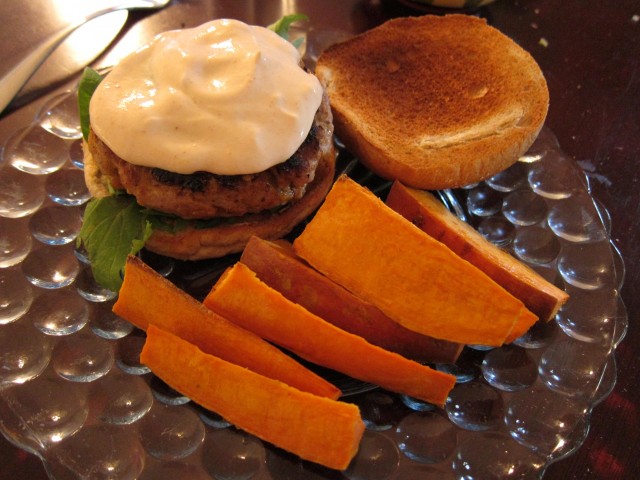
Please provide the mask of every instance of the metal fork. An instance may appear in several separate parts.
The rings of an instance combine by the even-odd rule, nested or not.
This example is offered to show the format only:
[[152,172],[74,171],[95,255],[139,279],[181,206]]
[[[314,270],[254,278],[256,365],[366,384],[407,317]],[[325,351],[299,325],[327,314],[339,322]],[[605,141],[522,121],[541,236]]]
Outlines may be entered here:
[[23,59],[4,76],[0,80],[0,113],[4,110],[39,67],[58,46],[73,32],[86,23],[100,16],[117,11],[135,9],[157,9],[165,7],[171,0],[120,0],[82,17],[56,32],[39,44]]

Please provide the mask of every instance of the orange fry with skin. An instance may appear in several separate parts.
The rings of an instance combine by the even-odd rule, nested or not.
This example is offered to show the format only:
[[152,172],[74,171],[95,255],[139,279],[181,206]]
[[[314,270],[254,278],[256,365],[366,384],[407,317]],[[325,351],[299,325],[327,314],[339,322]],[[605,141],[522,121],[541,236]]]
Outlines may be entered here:
[[360,380],[376,384],[386,389],[408,395],[443,407],[449,392],[457,382],[455,376],[440,372],[369,343],[363,338],[340,329],[309,312],[301,306],[290,301],[278,292],[259,280],[253,271],[239,261],[224,273],[205,299],[203,304],[239,325],[311,362],[339,371]]
[[198,346],[201,350],[242,366],[268,377],[282,381],[301,390],[331,398],[338,398],[341,394],[339,389],[280,350],[254,334],[240,327],[210,310],[149,267],[137,257],[130,256],[126,262],[124,281],[113,309],[116,314],[143,330],[147,330],[150,325],[154,325]]
[[386,204],[433,238],[445,244],[454,252],[477,267],[523,302],[528,309],[544,321],[548,321],[554,317],[558,310],[568,299],[568,294],[546,280],[533,270],[515,258],[488,241],[479,233],[452,213],[430,193],[408,187],[395,181],[386,200]]
[[535,321],[535,316],[528,311],[521,302],[477,268],[425,233],[387,206],[371,192],[343,175],[336,182],[318,212],[294,242],[295,252],[318,270],[355,294],[377,306],[391,318],[407,328],[429,336],[458,343],[500,346],[505,342],[520,316]]
[[407,329],[391,319],[372,304],[357,297],[311,267],[296,255],[291,244],[284,241],[275,242],[253,237],[248,243],[241,256],[241,262],[250,267],[263,282],[281,293],[287,298],[337,327],[362,337],[373,344],[420,362],[454,363],[462,350],[463,345],[432,338]]
[[300,391],[281,382],[266,377],[212,355],[206,354],[192,344],[150,324],[147,333],[147,338],[141,354],[141,362],[146,365],[163,381],[198,404],[217,413],[239,428],[261,439],[295,454],[304,459],[338,470],[345,470],[357,451],[364,429],[364,425],[357,406]]

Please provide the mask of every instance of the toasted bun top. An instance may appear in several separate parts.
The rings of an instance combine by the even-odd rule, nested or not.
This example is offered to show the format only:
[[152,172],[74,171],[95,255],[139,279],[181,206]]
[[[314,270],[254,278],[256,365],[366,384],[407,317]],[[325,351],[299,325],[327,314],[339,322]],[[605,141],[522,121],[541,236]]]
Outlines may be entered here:
[[411,186],[430,189],[456,187],[479,181],[508,167],[530,146],[544,123],[549,100],[546,82],[535,60],[512,40],[478,17],[455,15],[398,18],[326,50],[318,60],[316,73],[329,93],[337,136],[373,171],[386,178],[397,179]]

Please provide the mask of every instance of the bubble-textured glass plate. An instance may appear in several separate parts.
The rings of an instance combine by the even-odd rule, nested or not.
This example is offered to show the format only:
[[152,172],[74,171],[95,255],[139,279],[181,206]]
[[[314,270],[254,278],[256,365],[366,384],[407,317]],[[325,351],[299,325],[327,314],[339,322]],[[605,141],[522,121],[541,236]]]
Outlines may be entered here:
[[[138,359],[145,335],[111,312],[115,294],[95,285],[84,253],[74,246],[84,207],[90,196],[83,182],[81,138],[73,91],[54,95],[30,123],[15,126],[15,133],[3,144],[0,173],[0,429],[10,442],[41,457],[51,478],[186,479],[400,479],[482,479],[539,478],[547,465],[577,450],[587,434],[590,410],[610,393],[616,381],[615,348],[627,330],[627,314],[618,293],[624,279],[624,263],[610,239],[610,223],[606,209],[591,197],[588,178],[562,151],[551,131],[544,129],[531,149],[511,168],[477,185],[438,193],[442,201],[486,237],[572,295],[551,323],[539,323],[513,344],[500,348],[466,347],[456,365],[434,365],[459,379],[443,409],[323,371],[345,391],[345,401],[358,404],[367,428],[357,456],[345,472],[335,472],[301,460],[234,428],[220,416],[201,408],[156,378]],[[237,256],[195,263],[179,262],[143,252],[144,260],[195,297],[202,298],[225,267],[237,260]],[[390,184],[372,174],[341,148],[338,168],[384,198]]]

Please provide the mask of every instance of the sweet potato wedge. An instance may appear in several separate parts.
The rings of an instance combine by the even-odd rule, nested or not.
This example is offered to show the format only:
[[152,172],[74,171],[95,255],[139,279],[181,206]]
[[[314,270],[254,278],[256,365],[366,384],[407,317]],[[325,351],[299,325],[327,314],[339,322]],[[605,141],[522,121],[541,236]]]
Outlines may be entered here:
[[311,362],[339,371],[357,379],[376,384],[389,390],[406,394],[442,406],[456,381],[455,376],[440,372],[369,343],[363,338],[340,329],[309,312],[301,306],[290,301],[278,292],[259,280],[254,272],[239,261],[224,273],[204,300],[205,305],[241,326]]
[[430,193],[408,187],[397,181],[393,184],[385,203],[432,237],[448,246],[454,252],[477,267],[525,304],[528,309],[544,321],[552,319],[560,308],[568,299],[568,294],[546,280],[530,268],[488,241],[480,234],[449,211]]
[[338,398],[341,394],[339,389],[289,356],[251,332],[245,330],[210,310],[149,267],[137,257],[130,256],[127,260],[124,279],[118,298],[113,307],[115,313],[144,331],[152,324],[192,343],[205,352],[242,366],[268,377],[282,381],[301,390],[332,398]]
[[256,273],[259,279],[292,301],[339,328],[360,336],[373,344],[411,359],[421,362],[454,363],[462,350],[462,345],[425,336],[407,329],[395,322],[373,305],[357,297],[339,285],[312,268],[296,255],[291,244],[285,241],[274,242],[254,237],[249,241],[242,254],[240,261]]
[[357,406],[300,391],[283,383],[266,377],[212,355],[204,353],[194,345],[150,324],[140,361],[148,366],[159,378],[200,405],[217,413],[231,423],[261,439],[293,453],[304,459],[338,470],[345,470],[357,451],[364,429],[364,425]]
[[387,206],[371,192],[343,175],[336,182],[318,212],[294,242],[296,252],[314,267],[358,296],[374,304],[391,318],[407,328],[426,335],[458,343],[498,346],[503,344],[519,318],[535,320],[535,316],[526,310],[523,304],[477,268],[425,233]]

